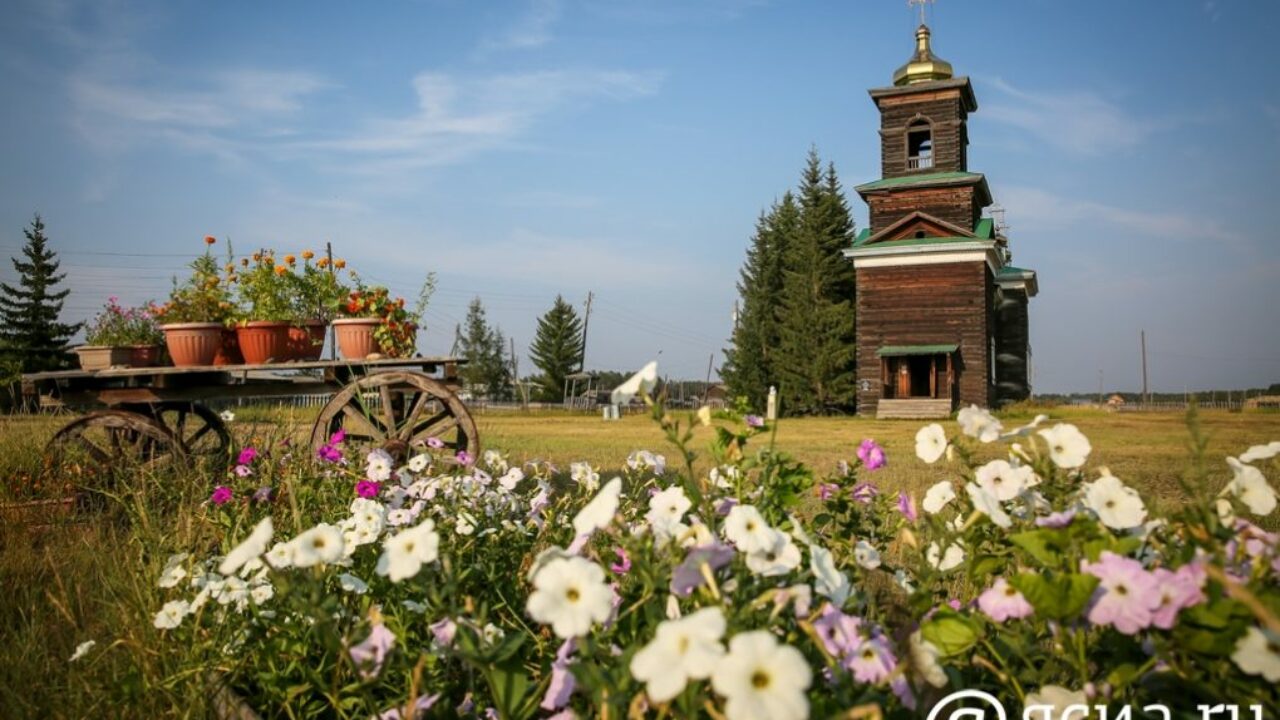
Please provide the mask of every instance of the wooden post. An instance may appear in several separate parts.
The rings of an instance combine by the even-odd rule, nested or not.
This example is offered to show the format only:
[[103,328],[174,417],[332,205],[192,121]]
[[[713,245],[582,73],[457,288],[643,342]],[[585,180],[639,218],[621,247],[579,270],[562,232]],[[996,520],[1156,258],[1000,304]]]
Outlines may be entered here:
[[936,355],[932,355],[931,358],[930,383],[929,392],[931,398],[937,398],[937,370]]

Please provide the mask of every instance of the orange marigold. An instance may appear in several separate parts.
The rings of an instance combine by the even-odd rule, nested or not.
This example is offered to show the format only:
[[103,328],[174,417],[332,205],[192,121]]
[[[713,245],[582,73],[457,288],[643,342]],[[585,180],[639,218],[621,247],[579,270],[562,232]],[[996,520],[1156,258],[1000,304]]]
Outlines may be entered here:
[[301,257],[305,260],[309,260],[314,257],[314,253],[309,250],[305,250],[301,253]]
[[317,260],[317,266],[321,268],[328,267],[329,263],[328,258],[323,258],[323,257]]
[[288,272],[288,268],[283,265],[277,265],[274,270],[275,274],[279,276],[282,276]]
[[346,267],[346,261],[340,258],[334,261],[334,266],[338,269],[342,269]]
[[205,236],[204,241],[207,245],[211,245],[216,243],[216,238],[212,236]]
[[289,265],[294,265],[296,262],[296,258],[293,254],[288,254],[284,256],[285,263]]

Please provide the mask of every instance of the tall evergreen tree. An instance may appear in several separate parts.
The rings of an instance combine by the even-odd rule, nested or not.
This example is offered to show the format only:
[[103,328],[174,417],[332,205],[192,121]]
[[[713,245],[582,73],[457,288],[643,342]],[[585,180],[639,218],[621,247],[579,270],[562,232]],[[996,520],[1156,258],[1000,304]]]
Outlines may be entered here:
[[65,367],[67,363],[66,349],[71,336],[80,328],[80,324],[62,324],[59,320],[64,301],[70,289],[56,290],[56,286],[64,279],[65,273],[58,273],[60,264],[54,252],[48,248],[42,218],[37,214],[24,232],[26,242],[21,252],[26,260],[12,259],[13,265],[19,276],[17,288],[0,282],[0,344],[6,356],[21,362],[25,371],[41,371]]
[[530,347],[530,355],[534,364],[542,373],[537,379],[538,386],[537,399],[544,401],[562,400],[566,376],[577,370],[583,357],[584,343],[582,323],[572,305],[557,295],[552,308],[539,319],[534,339]]
[[792,193],[788,192],[760,217],[737,286],[740,297],[739,314],[733,331],[732,346],[726,352],[726,360],[720,371],[733,397],[746,397],[751,408],[763,410],[767,401],[768,388],[777,383],[777,370],[772,364],[779,339],[779,326],[776,307],[783,287],[784,260],[790,240],[794,237],[800,222],[800,209]]
[[817,151],[811,149],[799,189],[801,221],[784,257],[784,281],[777,305],[779,340],[773,359],[780,385],[784,410],[792,414],[836,413],[855,406],[856,358],[854,326],[854,296],[855,272],[841,251],[850,246],[853,235],[853,223],[833,166],[823,170]]
[[504,339],[499,329],[488,324],[486,314],[480,298],[476,296],[470,304],[465,322],[465,332],[459,332],[458,340],[459,354],[467,360],[461,372],[462,378],[471,392],[493,399],[504,399],[510,395],[510,369],[505,361],[503,344]]

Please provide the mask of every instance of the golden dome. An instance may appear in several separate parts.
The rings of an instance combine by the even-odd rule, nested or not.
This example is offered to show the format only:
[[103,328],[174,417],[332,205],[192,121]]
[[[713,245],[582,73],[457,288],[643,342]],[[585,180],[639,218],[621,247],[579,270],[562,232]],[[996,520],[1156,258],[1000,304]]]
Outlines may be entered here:
[[893,85],[900,86],[953,78],[953,72],[951,64],[933,55],[930,45],[930,31],[926,25],[921,24],[916,31],[916,51],[908,62],[896,70],[893,76]]

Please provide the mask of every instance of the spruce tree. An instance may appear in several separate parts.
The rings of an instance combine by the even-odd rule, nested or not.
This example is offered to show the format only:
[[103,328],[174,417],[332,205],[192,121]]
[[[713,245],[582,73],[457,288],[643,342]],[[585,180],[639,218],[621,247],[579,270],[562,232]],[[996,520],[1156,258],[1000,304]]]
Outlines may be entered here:
[[537,378],[537,399],[546,402],[562,400],[566,376],[578,369],[583,356],[583,347],[582,323],[572,305],[557,295],[552,308],[539,319],[534,339],[530,347],[530,355],[534,365],[542,372]]
[[510,370],[505,361],[503,345],[505,341],[500,330],[488,324],[485,310],[480,298],[476,297],[470,304],[465,322],[465,332],[458,330],[458,344],[460,355],[467,360],[460,374],[469,390],[474,394],[491,399],[504,399],[510,395]]
[[58,273],[60,264],[54,252],[48,248],[42,219],[36,214],[29,229],[23,229],[26,240],[22,253],[26,260],[11,259],[19,277],[17,288],[0,282],[0,343],[6,356],[21,363],[26,372],[65,368],[69,364],[66,352],[69,339],[81,326],[59,323],[59,316],[70,289],[56,290],[56,286],[64,279],[65,273]]
[[745,397],[752,408],[762,411],[765,407],[769,386],[777,384],[777,372],[773,362],[779,339],[779,326],[776,307],[782,290],[784,262],[788,245],[799,225],[800,211],[793,195],[788,191],[779,202],[775,202],[768,213],[760,216],[737,286],[740,297],[739,315],[733,331],[732,346],[726,352],[726,361],[720,370],[732,397]]
[[823,169],[816,150],[811,150],[802,177],[800,192],[800,222],[785,252],[783,285],[777,305],[779,329],[778,347],[773,358],[785,411],[792,414],[815,414],[846,411],[855,405],[856,361],[853,300],[855,275],[851,263],[841,253],[852,241],[853,223],[833,166]]

